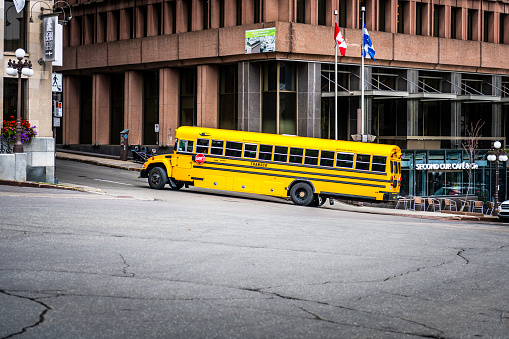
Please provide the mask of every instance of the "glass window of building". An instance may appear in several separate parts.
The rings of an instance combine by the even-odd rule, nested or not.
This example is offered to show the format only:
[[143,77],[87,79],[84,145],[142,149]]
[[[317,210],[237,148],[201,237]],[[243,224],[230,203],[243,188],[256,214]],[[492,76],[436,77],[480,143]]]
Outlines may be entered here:
[[[16,119],[17,115],[17,108],[18,86],[18,79],[13,77],[6,78],[6,76],[3,80],[3,120],[11,120]],[[26,79],[22,79],[22,89],[21,112],[21,116],[25,118],[25,102],[24,98],[26,98]]]
[[405,7],[407,3],[406,1],[398,1],[397,10],[397,33],[405,33]]
[[261,13],[262,13],[261,7],[263,2],[260,0],[255,0],[253,1],[254,3],[254,23],[258,23],[262,22],[262,17]]
[[80,121],[79,130],[79,144],[92,144],[92,112],[93,80],[92,76],[84,76],[80,78],[80,97],[79,108]]
[[305,0],[296,0],[296,22],[299,23],[305,23]]
[[267,62],[262,65],[263,69],[262,104],[262,132],[268,133],[285,134],[296,134],[297,123],[296,118],[296,72],[294,63],[284,62]]
[[461,8],[455,7],[451,7],[450,27],[451,33],[451,38],[454,39],[460,39],[461,37]]
[[120,145],[120,133],[124,128],[124,73],[120,74],[114,74],[110,76],[110,144],[115,145]]
[[326,14],[327,16],[326,8],[326,4],[327,4],[326,0],[318,0],[318,25],[326,25]]
[[483,41],[493,43],[494,41],[494,14],[493,12],[485,11],[484,14],[484,18],[483,23],[484,21],[483,30]]
[[145,71],[143,75],[143,143],[146,145],[158,145],[157,134],[155,131],[155,124],[159,124],[159,77],[157,71]]
[[441,73],[435,72],[423,71],[419,71],[418,80],[419,78],[419,84],[418,91],[428,93],[442,93],[447,87],[443,85],[445,81]]
[[423,33],[422,25],[423,23],[423,17],[422,19],[423,13],[423,8],[424,4],[420,2],[416,2],[416,33],[414,34],[418,35],[422,35]]
[[385,24],[386,16],[386,0],[377,0],[378,2],[378,19],[377,26],[379,31],[385,32],[386,30],[386,22]]
[[444,18],[445,14],[445,6],[441,5],[435,5],[437,4],[433,5],[433,36],[436,37],[445,37],[445,21],[441,19]]
[[14,51],[19,48],[22,48],[26,50],[26,19],[27,8],[29,4],[26,5],[20,13],[18,13],[14,4],[13,0],[4,0],[4,51]]
[[392,143],[395,136],[407,136],[407,101],[404,99],[395,99],[383,100],[372,100],[372,129],[371,134],[378,135],[381,140],[385,140],[384,143]]
[[478,33],[478,11],[473,9],[468,9],[467,14],[467,40],[472,40],[477,41],[479,40]]
[[196,125],[197,119],[197,73],[196,68],[185,68],[180,70],[180,103],[179,122],[179,126],[192,126]]
[[347,27],[347,1],[341,0],[339,0],[339,4],[338,6],[339,10],[338,17],[338,26],[341,27]]
[[237,105],[238,101],[237,88],[237,65],[219,66],[219,96],[218,127],[224,129],[230,129],[234,130],[237,129],[238,123],[238,115],[237,113],[238,109]]
[[225,0],[219,0],[219,26],[220,28],[225,27]]
[[499,43],[504,44],[509,44],[509,14],[502,14],[501,12],[500,17],[500,23],[499,28],[500,26],[499,32],[500,30],[499,37]]

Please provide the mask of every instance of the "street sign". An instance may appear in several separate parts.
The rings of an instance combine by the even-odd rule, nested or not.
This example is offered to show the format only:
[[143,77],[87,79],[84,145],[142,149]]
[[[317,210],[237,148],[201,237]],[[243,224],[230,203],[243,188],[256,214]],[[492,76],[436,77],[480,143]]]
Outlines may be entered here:
[[155,127],[155,132],[158,133],[159,133],[159,124],[155,124],[154,129]]
[[62,92],[62,73],[53,73],[52,76],[52,92]]
[[60,101],[54,101],[54,116],[57,117],[62,117],[62,102]]
[[195,158],[195,162],[200,165],[204,163],[205,161],[205,155],[201,153],[197,154],[196,154]]

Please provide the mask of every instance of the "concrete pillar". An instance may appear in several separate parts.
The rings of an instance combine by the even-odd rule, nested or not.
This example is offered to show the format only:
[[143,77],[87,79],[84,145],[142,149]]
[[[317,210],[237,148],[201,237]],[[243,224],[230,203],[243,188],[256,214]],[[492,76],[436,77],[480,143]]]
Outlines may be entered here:
[[63,92],[63,102],[62,135],[63,139],[62,142],[64,145],[79,144],[79,127],[80,123],[79,101],[80,83],[79,78],[71,76],[63,76],[63,88],[66,88]]
[[197,122],[198,126],[214,128],[217,128],[218,124],[217,118],[218,116],[218,70],[217,66],[205,65],[197,67]]
[[129,145],[142,145],[142,126],[143,118],[142,114],[143,110],[143,75],[141,72],[133,71],[127,71],[125,74],[125,79],[124,118],[125,128],[129,129]]
[[269,22],[278,21],[278,0],[260,0],[263,1],[262,12],[263,10],[262,17],[262,22]]
[[317,137],[321,137],[321,91],[320,87],[321,83],[321,64],[317,63],[298,63],[297,66],[298,77],[297,96],[297,134],[300,136]]
[[109,145],[110,107],[109,84],[109,77],[105,74],[95,74],[93,77],[93,94],[92,101],[93,99],[92,118],[92,144],[96,146],[99,145]]
[[175,131],[178,126],[179,110],[179,72],[177,69],[163,68],[159,70],[159,125],[160,123],[159,144],[163,147],[172,147],[175,140]]
[[239,62],[238,67],[238,129],[244,131],[261,132],[261,89],[260,84],[261,80],[260,65],[256,63],[249,62]]

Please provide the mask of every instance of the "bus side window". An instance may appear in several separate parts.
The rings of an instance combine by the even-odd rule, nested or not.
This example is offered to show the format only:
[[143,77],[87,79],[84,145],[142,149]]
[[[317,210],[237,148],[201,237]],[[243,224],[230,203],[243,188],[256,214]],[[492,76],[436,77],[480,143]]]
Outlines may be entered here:
[[178,152],[182,152],[186,150],[187,142],[187,140],[179,140],[178,147]]
[[272,152],[273,146],[271,145],[260,145],[259,154],[258,159],[261,160],[268,160],[268,161],[272,160]]
[[290,151],[289,162],[292,163],[302,164],[303,158],[303,149],[301,148],[290,148]]
[[210,154],[219,155],[223,155],[223,146],[224,142],[222,141],[216,140],[212,140],[210,151]]
[[206,139],[197,139],[196,153],[199,153],[208,154],[209,144],[210,140]]
[[401,174],[401,164],[400,162],[396,162],[397,168],[397,174]]
[[361,170],[369,170],[371,156],[368,154],[357,154],[356,163],[356,169]]
[[378,156],[374,155],[373,157],[372,164],[372,171],[381,172],[386,172],[386,167],[387,157],[385,156]]
[[288,147],[280,146],[275,146],[274,153],[274,159],[273,161],[283,162],[287,162],[288,154]]
[[194,142],[193,141],[185,140],[179,140],[178,149],[179,152],[188,152],[192,153],[193,151]]
[[342,153],[338,152],[337,155],[336,167],[347,168],[353,168],[354,158],[354,154],[350,153]]
[[317,150],[306,149],[305,154],[305,159],[304,163],[308,165],[317,165],[318,163],[318,155],[319,151]]
[[235,142],[227,141],[226,143],[225,152],[225,156],[236,157],[241,157],[242,153],[242,143],[240,142]]
[[322,149],[321,153],[320,162],[320,166],[333,167],[334,163],[334,152],[332,151],[323,151]]
[[244,147],[244,158],[250,158],[254,159],[256,158],[257,148],[257,144],[245,144]]
[[391,173],[397,174],[396,173],[396,169],[395,162],[393,161],[390,162],[391,168]]

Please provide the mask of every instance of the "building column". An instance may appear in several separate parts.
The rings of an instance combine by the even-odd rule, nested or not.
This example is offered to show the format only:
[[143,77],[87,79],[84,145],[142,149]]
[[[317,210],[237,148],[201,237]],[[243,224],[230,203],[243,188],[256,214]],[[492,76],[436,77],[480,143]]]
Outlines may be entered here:
[[79,101],[80,83],[79,78],[71,76],[63,76],[63,88],[65,88],[63,95],[63,106],[62,145],[79,144],[79,134],[80,116]]
[[[418,136],[418,111],[419,101],[414,99],[407,99],[407,136]],[[418,83],[418,70],[407,70],[407,77],[410,81],[407,81],[407,91],[410,93],[418,93],[418,88],[416,84]],[[415,141],[412,142],[415,143]]]
[[321,64],[317,63],[298,63],[297,66],[298,77],[297,92],[297,134],[300,136],[317,137],[317,138],[321,137],[321,91],[320,87],[321,83]]
[[143,73],[136,71],[127,71],[125,74],[125,87],[124,94],[125,92],[124,103],[124,127],[129,129],[129,145],[142,145],[143,101]]
[[202,127],[217,128],[218,124],[218,66],[204,65],[197,67],[197,125]]
[[160,126],[159,139],[159,145],[162,147],[172,147],[175,139],[175,132],[178,127],[179,107],[179,72],[177,69],[163,68],[159,70],[159,122]]
[[246,62],[238,62],[238,129],[242,131],[261,132],[261,89],[260,85],[261,81],[261,73],[259,64],[246,61]]
[[101,145],[109,145],[110,108],[109,85],[109,79],[107,75],[103,74],[93,74],[93,91],[92,98],[93,102],[92,115],[92,145],[96,146]]

